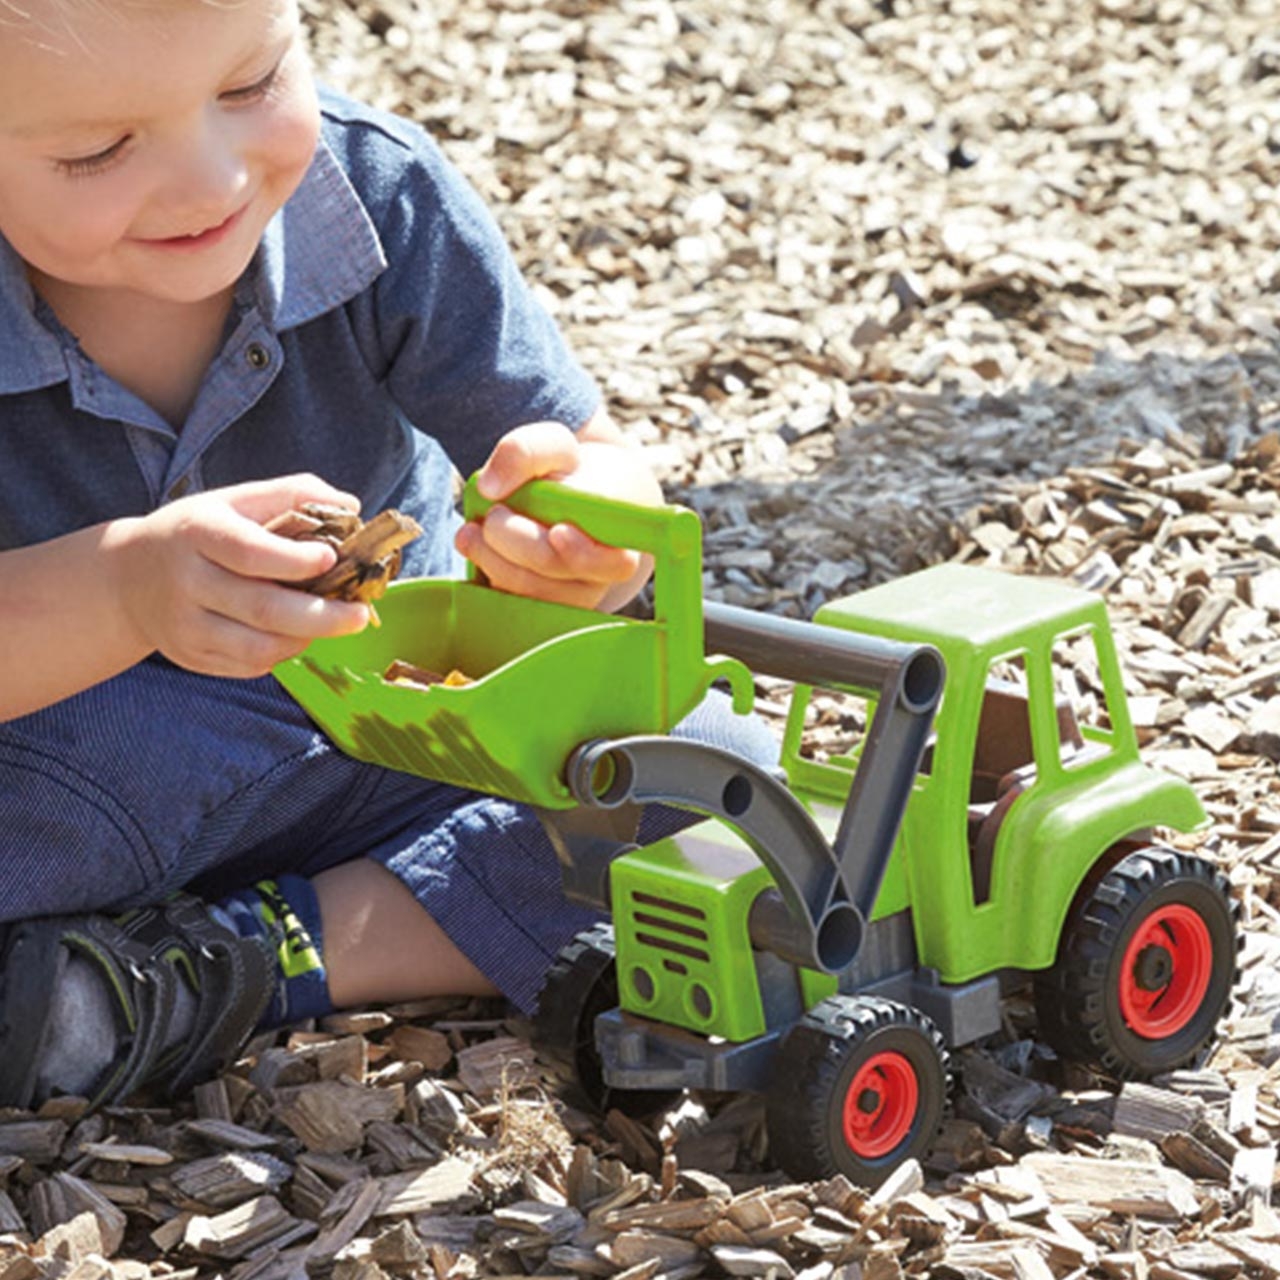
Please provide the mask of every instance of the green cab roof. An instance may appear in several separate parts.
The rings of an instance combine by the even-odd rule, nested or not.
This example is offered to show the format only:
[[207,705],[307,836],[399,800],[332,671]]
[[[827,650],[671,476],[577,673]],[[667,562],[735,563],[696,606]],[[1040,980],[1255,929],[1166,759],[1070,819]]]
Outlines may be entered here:
[[1042,627],[1054,633],[1106,619],[1103,604],[1098,595],[1056,579],[1013,574],[951,562],[913,573],[826,604],[814,615],[817,622],[894,639],[933,643],[945,652],[958,644],[977,650],[1003,646],[1013,637]]

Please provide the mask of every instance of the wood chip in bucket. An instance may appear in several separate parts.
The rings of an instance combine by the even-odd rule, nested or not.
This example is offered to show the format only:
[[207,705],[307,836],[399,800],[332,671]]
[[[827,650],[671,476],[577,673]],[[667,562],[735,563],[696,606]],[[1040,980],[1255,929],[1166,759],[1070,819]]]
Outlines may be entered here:
[[383,673],[383,679],[390,683],[417,688],[428,688],[437,684],[449,687],[460,687],[474,682],[473,678],[456,668],[443,675],[404,660],[396,659],[391,662]]

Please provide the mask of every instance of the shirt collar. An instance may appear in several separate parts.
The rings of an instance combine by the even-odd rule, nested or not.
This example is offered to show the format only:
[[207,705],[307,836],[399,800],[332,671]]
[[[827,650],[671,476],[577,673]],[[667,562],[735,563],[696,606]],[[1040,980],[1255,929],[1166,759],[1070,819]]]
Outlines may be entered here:
[[367,209],[325,141],[321,137],[313,161],[297,190],[267,227],[255,260],[255,294],[265,317],[277,332],[296,327],[346,302],[365,290],[388,265],[385,253]]
[[39,389],[67,379],[68,373],[65,355],[58,337],[37,318],[35,296],[26,274],[25,264],[9,243],[0,236],[0,394],[13,394]]
[[[348,301],[367,288],[388,264],[368,211],[326,143],[321,139],[310,167],[296,191],[268,225],[250,271],[252,296],[269,324],[277,332],[298,326]],[[66,380],[68,373],[62,340],[37,317],[37,301],[17,252],[0,236],[0,395],[33,391]]]

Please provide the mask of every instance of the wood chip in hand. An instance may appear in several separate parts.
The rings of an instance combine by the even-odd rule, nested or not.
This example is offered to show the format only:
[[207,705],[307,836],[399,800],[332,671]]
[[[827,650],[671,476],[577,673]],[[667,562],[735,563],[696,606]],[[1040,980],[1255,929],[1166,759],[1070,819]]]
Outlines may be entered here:
[[392,509],[384,510],[367,522],[349,510],[318,503],[308,503],[275,517],[265,526],[268,531],[293,539],[326,541],[336,549],[339,558],[328,571],[312,579],[289,584],[322,597],[369,603],[374,624],[378,621],[371,603],[381,596],[400,571],[403,547],[423,533],[420,525],[412,518]]

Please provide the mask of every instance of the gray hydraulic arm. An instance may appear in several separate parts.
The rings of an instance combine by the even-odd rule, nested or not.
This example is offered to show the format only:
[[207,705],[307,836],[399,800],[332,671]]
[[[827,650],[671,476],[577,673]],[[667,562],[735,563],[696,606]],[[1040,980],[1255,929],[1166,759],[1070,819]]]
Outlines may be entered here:
[[866,919],[873,906],[927,741],[943,688],[945,669],[941,655],[932,645],[903,643],[708,602],[704,606],[707,649],[735,656],[756,671],[808,684],[847,688],[877,698],[876,710],[835,839],[834,851],[854,904]]
[[608,862],[631,846],[640,804],[667,803],[720,818],[736,829],[768,867],[777,887],[759,897],[749,920],[753,943],[791,962],[828,972],[839,972],[856,957],[897,833],[943,687],[944,669],[940,654],[929,645],[910,645],[707,602],[705,606],[706,650],[731,654],[756,671],[811,684],[849,689],[874,698],[877,704],[833,846],[829,846],[809,814],[774,775],[722,749],[683,739],[644,736],[585,743],[570,756],[565,777],[582,809],[543,815],[563,865],[567,893],[582,900],[608,906]]

